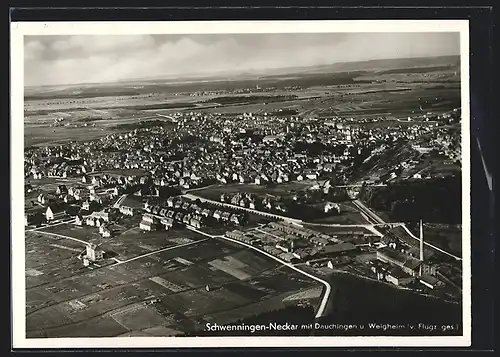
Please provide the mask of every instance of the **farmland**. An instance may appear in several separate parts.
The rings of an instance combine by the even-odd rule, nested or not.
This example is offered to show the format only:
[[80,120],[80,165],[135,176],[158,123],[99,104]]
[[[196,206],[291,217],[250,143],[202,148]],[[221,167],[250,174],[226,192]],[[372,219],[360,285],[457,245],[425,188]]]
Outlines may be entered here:
[[301,190],[305,190],[313,186],[316,183],[313,181],[306,180],[302,181],[297,181],[275,185],[270,185],[240,184],[216,185],[200,190],[196,190],[195,194],[208,199],[216,200],[220,199],[221,194],[226,193],[228,194],[240,192],[246,192],[264,196],[265,195],[275,196],[286,195],[290,195],[291,192]]
[[[26,233],[27,332],[29,337],[60,337],[117,336],[127,334],[140,334],[150,336],[161,334],[173,335],[198,329],[207,321],[227,321],[255,314],[256,309],[262,312],[284,306],[286,297],[318,285],[314,281],[286,268],[267,258],[236,245],[215,239],[208,239],[186,230],[159,233],[155,232],[141,233],[133,229],[109,239],[101,239],[101,246],[105,252],[112,250],[123,263],[116,263],[111,258],[92,268],[84,267],[76,257],[85,245],[62,236],[72,236],[98,242],[97,234],[82,231],[89,228],[77,228],[68,223]],[[54,236],[44,232],[56,233],[61,236]],[[317,299],[311,298],[312,303],[317,303]]]
[[[347,116],[355,119],[385,116],[387,121],[375,125],[405,125],[395,120],[426,113],[430,111],[437,113],[460,107],[459,82],[456,73],[456,57],[442,57],[428,60],[429,66],[420,68],[424,71],[420,74],[416,68],[397,68],[397,72],[377,71],[377,65],[384,69],[390,61],[380,61],[362,70],[343,73],[320,67],[316,71],[231,80],[201,79],[189,81],[142,81],[137,83],[97,85],[65,86],[50,88],[28,88],[25,94],[25,146],[59,143],[63,141],[96,138],[123,130],[117,126],[125,123],[135,123],[158,119],[160,115],[169,115],[176,112],[203,111],[208,113],[239,114],[246,112],[261,113],[290,109],[305,117],[329,118],[333,116]],[[250,87],[261,86],[268,89],[242,95],[231,92]],[[203,94],[192,96],[195,91],[221,91],[227,94]],[[56,130],[50,125],[59,119]],[[408,66],[404,61],[394,61],[400,65]],[[360,68],[364,68],[365,64],[359,63]]]

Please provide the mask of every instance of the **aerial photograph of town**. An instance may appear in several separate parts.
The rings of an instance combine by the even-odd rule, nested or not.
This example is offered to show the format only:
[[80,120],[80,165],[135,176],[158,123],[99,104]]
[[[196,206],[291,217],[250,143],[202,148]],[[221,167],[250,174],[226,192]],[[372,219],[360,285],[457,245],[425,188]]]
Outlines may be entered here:
[[24,132],[25,306],[26,338],[107,337],[279,336],[459,336],[463,334],[462,187],[462,121],[460,44],[458,32],[368,33],[342,33],[106,35],[33,35],[24,37]]

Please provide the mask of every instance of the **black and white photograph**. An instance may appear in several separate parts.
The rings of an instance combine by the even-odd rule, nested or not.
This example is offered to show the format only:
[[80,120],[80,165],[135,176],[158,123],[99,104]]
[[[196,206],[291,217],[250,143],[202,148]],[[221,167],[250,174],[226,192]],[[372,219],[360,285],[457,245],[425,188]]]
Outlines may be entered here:
[[334,346],[466,346],[470,344],[470,212],[468,34],[467,20],[359,21],[305,21],[126,23],[18,23],[12,30],[12,183],[12,236],[14,307],[14,343],[24,347],[59,347]]

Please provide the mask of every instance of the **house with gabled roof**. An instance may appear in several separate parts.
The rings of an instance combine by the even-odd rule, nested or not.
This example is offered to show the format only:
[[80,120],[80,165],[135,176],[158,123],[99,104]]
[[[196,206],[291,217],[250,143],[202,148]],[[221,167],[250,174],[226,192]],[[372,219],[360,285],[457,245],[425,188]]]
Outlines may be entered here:
[[229,212],[223,212],[221,216],[221,219],[224,221],[229,221],[231,216],[231,213]]
[[66,209],[65,205],[53,203],[48,206],[46,212],[46,220],[49,221],[55,220],[63,218],[66,214],[65,209]]
[[91,216],[88,216],[85,221],[88,226],[94,226],[96,225],[96,221],[95,217]]
[[167,230],[171,227],[173,226],[174,222],[172,218],[164,217],[166,218],[161,218],[163,219],[159,222],[165,227],[165,230]]
[[185,214],[181,212],[177,212],[174,216],[174,219],[179,222],[182,222],[184,215]]
[[207,217],[211,215],[211,213],[210,209],[206,208],[202,210],[201,214],[202,216]]
[[81,226],[82,226],[84,222],[83,216],[81,214],[77,214],[75,218],[75,224]]
[[217,220],[221,219],[222,211],[220,210],[215,210],[213,214],[213,218],[217,219]]
[[185,214],[182,220],[182,222],[185,224],[189,224],[191,217],[191,215],[189,214]]

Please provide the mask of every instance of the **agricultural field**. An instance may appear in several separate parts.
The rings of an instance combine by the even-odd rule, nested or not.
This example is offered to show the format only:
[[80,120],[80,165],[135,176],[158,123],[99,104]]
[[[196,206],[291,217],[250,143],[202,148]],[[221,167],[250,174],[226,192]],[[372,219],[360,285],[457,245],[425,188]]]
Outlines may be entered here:
[[219,201],[222,193],[230,194],[239,192],[252,193],[261,196],[269,195],[270,196],[285,196],[289,195],[294,191],[299,191],[306,190],[316,184],[316,181],[306,180],[301,181],[296,181],[274,185],[258,185],[250,183],[240,184],[218,185],[214,185],[204,189],[195,191],[195,194],[205,198]]
[[[324,291],[318,282],[253,250],[218,236],[236,228],[233,224],[215,224],[197,231],[181,228],[146,233],[139,228],[140,214],[132,217],[121,217],[109,225],[111,238],[102,238],[97,227],[79,226],[70,221],[25,231],[26,330],[29,337],[175,336],[202,330],[206,322],[223,324],[295,304],[309,303],[317,307]],[[230,120],[232,116],[250,112],[257,114],[272,113],[281,119],[286,119],[284,113],[306,119],[319,119],[319,123],[338,116],[351,119],[350,124],[368,129],[382,127],[402,128],[416,124],[434,126],[436,122],[424,120],[423,114],[448,112],[460,106],[460,90],[455,67],[437,66],[399,69],[332,70],[324,67],[316,72],[259,77],[252,79],[181,82],[171,81],[151,81],[27,90],[25,94],[24,146],[51,145],[72,140],[87,140],[128,131],[138,127],[174,127],[169,114],[194,112],[217,113]],[[323,217],[314,217],[304,226],[354,244],[365,244],[376,231],[363,226],[369,223],[349,201],[340,202],[340,214],[322,215],[325,202],[321,193],[315,203],[301,205],[297,210]],[[304,271],[325,275],[332,283],[332,295],[327,310],[337,309],[347,322],[350,314],[364,306],[367,316],[375,316],[379,308],[366,303],[366,282],[351,283],[347,277],[334,278],[330,269],[323,269],[322,273],[305,266]],[[220,202],[221,193],[252,193],[260,197],[271,196],[289,198],[297,191],[306,191],[318,183],[306,180],[273,185],[238,184],[214,185],[193,191],[194,195]],[[421,155],[408,144],[391,148],[361,165],[350,177],[354,183],[375,174],[383,175],[402,162],[421,159]],[[428,225],[425,230],[426,241],[457,255],[461,254],[461,227]],[[26,209],[39,209],[33,202],[40,192],[54,192],[60,184],[83,185],[75,179],[44,178],[30,181],[34,189],[24,197]],[[461,170],[456,163],[443,163],[442,158],[429,158],[420,165],[404,172],[402,177],[411,177],[415,172],[446,176]],[[88,243],[94,243],[104,251],[104,259],[86,267],[78,257]],[[373,252],[366,250],[344,269],[355,275],[370,275],[366,261],[373,259]],[[148,198],[129,195],[125,198],[114,198],[122,205],[140,208]],[[269,222],[268,218],[248,212],[249,223],[240,230],[253,229]],[[141,175],[150,173],[140,170],[110,169],[92,174]],[[455,266],[441,266],[443,271],[449,270],[455,284],[461,278]],[[396,227],[394,232],[414,246],[418,241]],[[217,94],[196,95],[203,91],[224,90]],[[354,309],[347,311],[350,299],[356,302]],[[252,89],[276,86],[266,92]],[[141,143],[136,148],[132,142],[129,150],[141,149]],[[244,94],[235,94],[240,89],[249,90]],[[152,150],[163,150],[161,143]],[[386,213],[381,213],[382,219],[388,219]],[[387,300],[384,290],[381,301]],[[427,140],[425,134],[418,142]]]
[[115,223],[108,225],[108,227],[112,233],[112,237],[108,238],[103,238],[99,233],[99,227],[79,226],[72,222],[49,226],[37,230],[36,233],[56,236],[69,237],[90,243],[99,244],[102,249],[113,257],[124,260],[172,246],[191,243],[203,239],[203,237],[187,229],[176,229],[167,231],[159,230],[160,231],[147,232],[140,230],[139,225],[141,219],[140,216],[123,218]]
[[429,223],[424,225],[424,233],[425,241],[438,247],[442,249],[458,256],[462,256],[462,242],[463,236],[461,227],[456,225],[440,224],[433,224]]
[[[260,312],[272,310],[300,300],[288,297],[318,286],[316,282],[271,260],[237,244],[203,236],[187,230],[143,233],[132,230],[102,241],[101,246],[106,253],[108,248],[119,254],[96,265],[85,268],[77,258],[78,252],[84,249],[85,244],[65,237],[86,238],[90,241],[99,239],[81,231],[88,228],[76,228],[67,223],[26,233],[26,290],[27,331],[28,337],[72,337],[136,335],[151,336],[163,336],[176,335],[202,328],[207,321],[231,321]],[[315,305],[318,301],[318,294],[302,294]],[[51,233],[58,232],[59,236],[47,234],[47,229]]]

